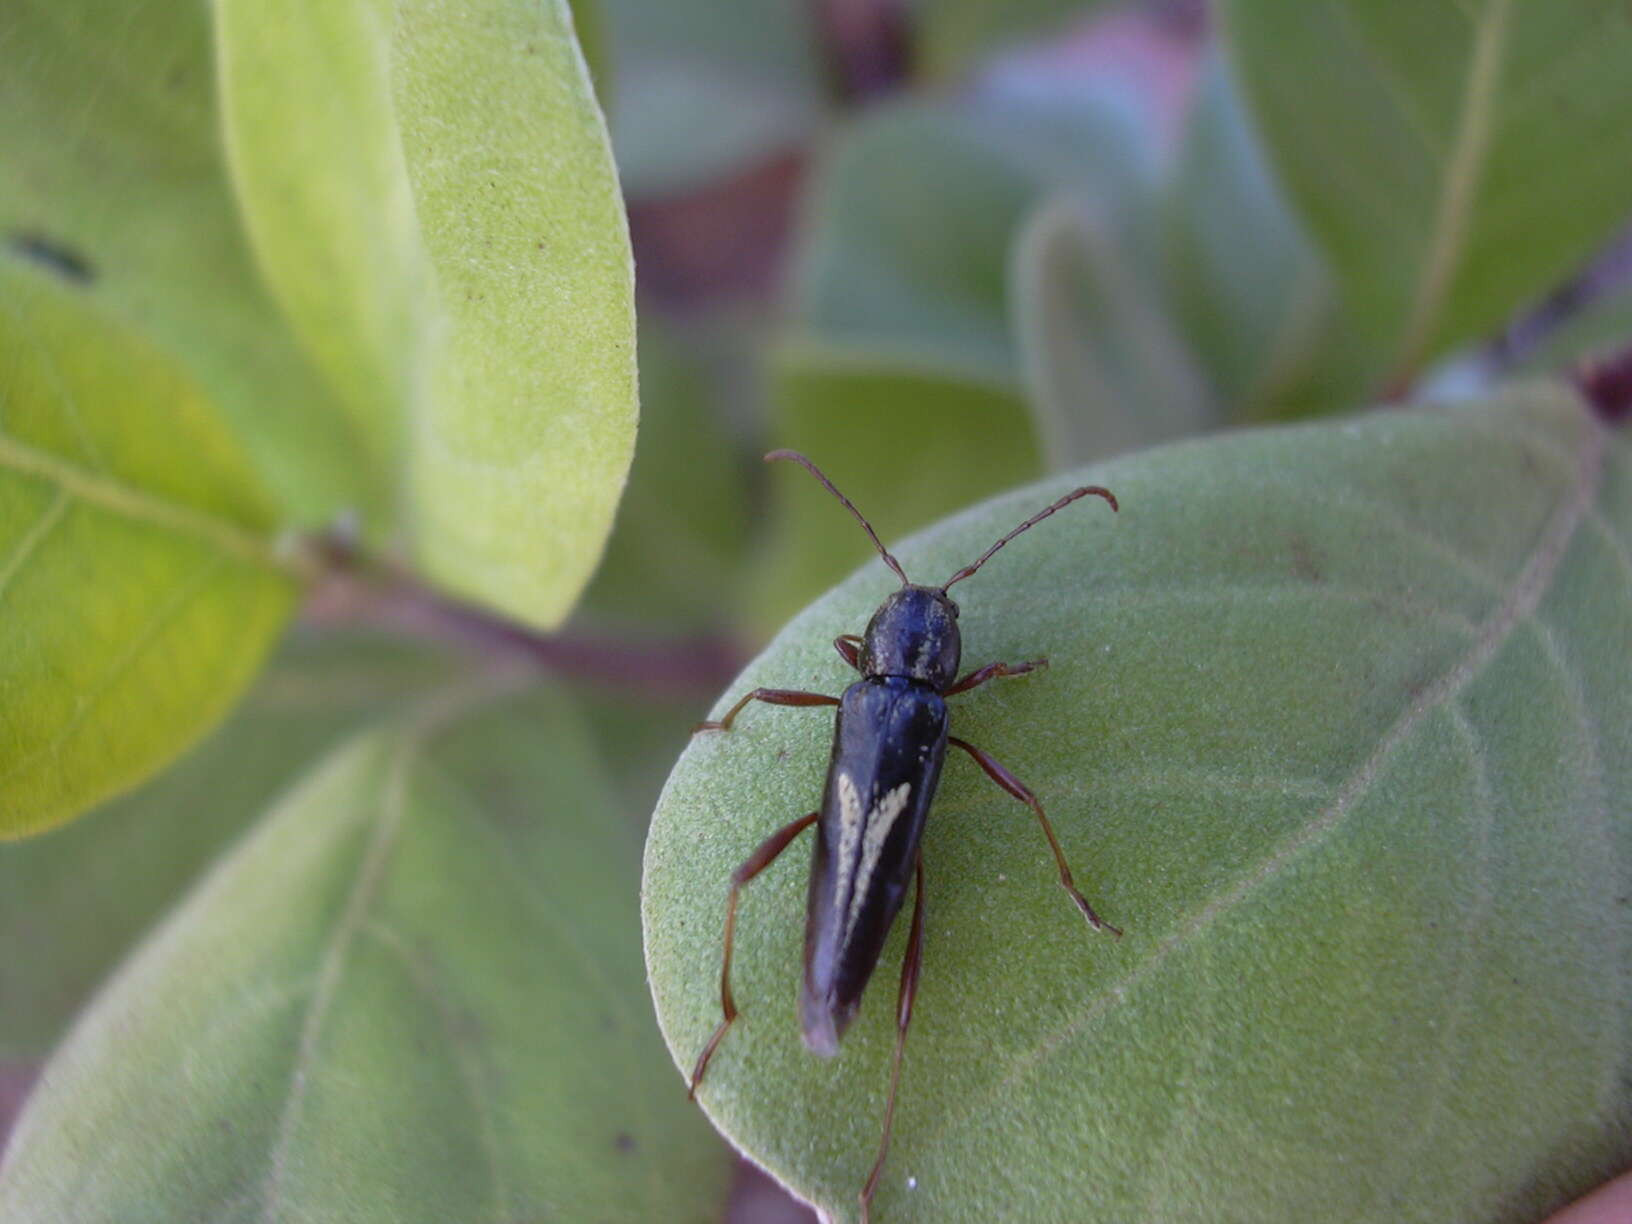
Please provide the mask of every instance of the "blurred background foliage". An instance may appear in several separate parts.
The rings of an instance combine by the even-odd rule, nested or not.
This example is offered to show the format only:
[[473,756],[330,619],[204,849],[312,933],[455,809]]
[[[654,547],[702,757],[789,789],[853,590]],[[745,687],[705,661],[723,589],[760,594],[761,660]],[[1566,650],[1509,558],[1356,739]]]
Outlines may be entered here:
[[[0,11],[0,835],[50,832],[0,845],[0,1128],[78,1014],[84,1016],[21,1171],[0,1179],[20,1220],[68,1184],[50,1135],[83,1113],[89,1138],[131,1128],[137,1167],[184,1166],[184,1148],[141,1113],[175,1051],[155,1040],[116,1090],[85,1076],[96,1037],[147,1006],[183,1036],[232,1001],[176,976],[207,925],[256,925],[219,881],[284,871],[294,912],[243,972],[306,1003],[269,1028],[244,1074],[287,1076],[345,1015],[390,1009],[389,992],[343,991],[364,952],[305,929],[368,907],[398,869],[346,844],[316,868],[370,886],[298,888],[288,829],[349,819],[395,785],[368,772],[473,676],[537,690],[527,725],[571,739],[531,760],[514,735],[480,746],[462,714],[401,785],[446,820],[453,776],[495,820],[550,821],[614,815],[626,844],[585,851],[588,894],[625,899],[626,928],[588,904],[539,921],[522,898],[497,901],[482,921],[537,923],[540,1010],[581,990],[567,964],[588,933],[623,997],[639,1001],[635,846],[688,726],[772,631],[869,555],[853,524],[797,481],[769,480],[757,457],[771,445],[811,452],[888,540],[1030,478],[1206,430],[1478,392],[1511,371],[1566,371],[1632,333],[1632,14],[1619,2],[1274,5],[1260,0],[575,0],[545,5],[347,2],[287,46],[257,26],[253,7],[19,0]],[[643,1171],[674,1219],[797,1217],[676,1100],[655,1026],[640,1015],[651,1080],[618,1081],[605,1108],[674,1121],[572,1158]],[[467,1016],[426,1006],[456,1053],[412,1101],[426,1127],[468,1127],[439,1106],[506,1072],[505,1048],[537,1073],[496,1109],[547,1110],[545,1054],[485,1039],[500,969],[482,965]],[[554,1203],[550,1168],[489,1147],[436,1210]],[[335,1183],[287,1189],[240,1167],[256,1145],[218,1150],[174,1210],[206,1212],[216,1195],[321,1208]],[[283,1149],[292,1143],[289,1099],[228,1096]],[[460,923],[477,896],[396,897],[410,921]],[[420,969],[455,982],[465,941],[427,937]],[[329,1078],[381,1085],[404,1071],[354,1052]],[[175,915],[106,996],[96,990],[169,912]],[[328,1099],[309,1125],[342,1125],[362,1104]],[[115,1195],[96,1218],[139,1218]],[[631,458],[637,344],[641,428]]]

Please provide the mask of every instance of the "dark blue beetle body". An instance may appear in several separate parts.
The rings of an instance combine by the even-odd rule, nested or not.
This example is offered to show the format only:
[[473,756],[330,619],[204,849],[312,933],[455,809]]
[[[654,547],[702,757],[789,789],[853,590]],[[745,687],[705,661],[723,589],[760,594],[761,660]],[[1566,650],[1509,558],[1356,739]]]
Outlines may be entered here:
[[[948,741],[948,709],[938,688],[910,675],[869,674],[844,692],[836,718],[831,761],[818,821],[808,895],[801,1019],[806,1046],[823,1055],[837,1054],[839,1040],[854,1015],[891,926],[904,901],[917,860],[919,842],[941,772]],[[954,672],[956,667],[956,622],[951,627]]]
[[1073,882],[1061,848],[1037,797],[984,750],[949,734],[947,698],[998,677],[1025,674],[1047,662],[991,663],[960,679],[961,643],[957,606],[946,589],[976,572],[992,555],[1017,535],[1079,498],[1096,494],[1116,510],[1115,496],[1095,485],[1075,489],[1017,527],[940,587],[914,585],[859,512],[807,458],[794,452],[777,451],[766,458],[799,461],[854,514],[902,585],[881,604],[861,636],[843,635],[834,645],[862,677],[838,698],[799,690],[756,688],[737,701],[721,719],[700,724],[699,730],[725,731],[752,700],[787,706],[837,706],[831,757],[821,808],[774,831],[734,873],[727,908],[721,981],[722,1019],[698,1057],[690,1081],[694,1095],[714,1052],[738,1014],[729,979],[738,893],[807,827],[817,825],[807,904],[801,1022],[805,1044],[820,1055],[833,1055],[854,1015],[914,876],[917,881],[913,918],[903,965],[891,1083],[878,1154],[859,1197],[864,1221],[886,1157],[905,1041],[921,959],[924,880],[920,841],[949,745],[963,749],[1004,791],[1033,809],[1054,854],[1061,884],[1092,928],[1120,933],[1100,920]]

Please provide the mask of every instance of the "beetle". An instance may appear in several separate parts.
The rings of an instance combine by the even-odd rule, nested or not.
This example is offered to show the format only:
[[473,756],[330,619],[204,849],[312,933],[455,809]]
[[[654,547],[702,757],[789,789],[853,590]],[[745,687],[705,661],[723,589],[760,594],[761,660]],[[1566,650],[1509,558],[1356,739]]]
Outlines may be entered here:
[[995,783],[1034,812],[1056,860],[1061,885],[1092,929],[1120,937],[1121,931],[1102,920],[1075,884],[1061,846],[1037,796],[989,753],[950,733],[947,699],[998,677],[1022,675],[1047,665],[1046,658],[1014,664],[990,663],[960,677],[959,607],[947,589],[974,574],[1013,538],[1071,503],[1092,494],[1119,508],[1113,493],[1097,485],[1076,488],[1015,528],[939,587],[913,584],[862,514],[805,455],[777,449],[764,458],[802,464],[857,520],[902,585],[882,602],[861,635],[843,634],[833,644],[846,663],[861,675],[840,697],[799,690],[756,688],[737,701],[721,719],[698,724],[697,732],[725,732],[750,702],[799,707],[838,706],[830,762],[821,807],[771,833],[733,873],[727,902],[720,987],[722,1018],[695,1062],[688,1090],[693,1100],[711,1058],[738,1014],[729,980],[739,892],[813,823],[818,827],[808,889],[800,1015],[804,1043],[818,1055],[832,1056],[855,1015],[890,928],[905,899],[910,877],[915,879],[914,905],[899,987],[890,1085],[876,1159],[858,1198],[864,1223],[888,1153],[902,1060],[921,964],[924,899],[921,836],[949,745],[966,752]]

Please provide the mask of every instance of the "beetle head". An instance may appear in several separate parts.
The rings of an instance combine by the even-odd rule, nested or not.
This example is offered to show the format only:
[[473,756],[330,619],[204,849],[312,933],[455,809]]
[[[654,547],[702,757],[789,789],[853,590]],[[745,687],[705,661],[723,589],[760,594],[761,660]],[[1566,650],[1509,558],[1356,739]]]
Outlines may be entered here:
[[861,672],[869,676],[900,676],[928,684],[940,691],[954,681],[961,657],[961,637],[958,624],[958,606],[942,589],[908,584],[889,595],[874,614],[866,629],[860,655]]

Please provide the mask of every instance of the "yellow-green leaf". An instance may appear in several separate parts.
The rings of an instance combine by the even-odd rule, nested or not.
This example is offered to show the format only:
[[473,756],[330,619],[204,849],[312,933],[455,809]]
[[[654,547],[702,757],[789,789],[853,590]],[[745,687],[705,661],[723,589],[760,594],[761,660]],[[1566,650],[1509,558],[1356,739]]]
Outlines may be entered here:
[[178,754],[220,718],[251,679],[289,614],[296,585],[273,551],[276,514],[213,403],[174,365],[99,310],[93,300],[45,275],[0,258],[0,625],[0,838],[47,828],[136,783]]
[[322,5],[215,0],[224,125],[234,179],[259,265],[296,330],[339,392],[376,462],[399,475],[400,509],[413,558],[438,584],[537,626],[551,627],[565,616],[600,556],[631,456],[637,407],[632,264],[610,148],[565,1],[340,0]]
[[186,371],[210,398],[288,520],[318,525],[349,509],[377,522],[388,488],[384,474],[369,465],[332,392],[310,365],[259,279],[239,221],[221,150],[208,7],[200,3],[152,4],[141,0],[7,0],[0,13],[0,250],[64,275],[108,315]]

